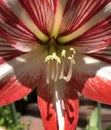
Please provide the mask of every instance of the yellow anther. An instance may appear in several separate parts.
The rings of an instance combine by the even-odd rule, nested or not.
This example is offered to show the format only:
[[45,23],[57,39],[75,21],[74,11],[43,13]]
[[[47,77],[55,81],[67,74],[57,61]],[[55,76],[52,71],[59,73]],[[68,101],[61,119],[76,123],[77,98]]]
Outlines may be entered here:
[[55,52],[53,53],[51,54],[53,55],[49,55],[45,58],[44,62],[47,63],[47,62],[55,60],[56,62],[61,63],[61,59],[57,56]]
[[74,48],[70,48],[70,50],[75,56],[76,52]]
[[[74,48],[70,48],[66,49],[67,50],[63,49],[61,50],[60,54],[58,54],[59,52],[58,50],[56,54],[56,50],[52,49],[48,56],[47,55],[44,61],[47,65],[47,77],[46,81],[48,85],[51,81],[57,82],[59,80],[65,80],[67,82],[71,79],[73,72],[73,66],[75,63],[74,57],[75,57],[76,52]],[[66,75],[65,72],[65,64],[68,60],[69,64],[69,70]]]
[[71,61],[74,65],[76,63],[74,59],[73,60],[73,55],[72,57],[68,57],[68,60],[72,60]]
[[62,50],[61,55],[62,57],[66,57],[66,50]]
[[58,62],[59,63],[61,63],[61,59],[57,56],[55,52],[53,53],[52,54],[52,60],[54,60]]
[[52,59],[52,55],[49,55],[45,58],[44,63],[46,63]]
[[68,60],[71,60],[72,58],[73,57],[68,57]]

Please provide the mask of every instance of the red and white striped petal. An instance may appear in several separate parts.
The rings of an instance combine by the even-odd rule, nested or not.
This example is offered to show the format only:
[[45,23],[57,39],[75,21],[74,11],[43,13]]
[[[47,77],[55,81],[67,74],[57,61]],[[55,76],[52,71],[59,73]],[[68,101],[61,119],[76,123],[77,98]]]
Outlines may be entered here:
[[64,0],[56,0],[56,5],[55,18],[54,25],[52,29],[51,36],[55,37],[55,38],[59,35],[60,31],[61,22],[63,18],[64,12],[67,2],[67,0],[62,1]]
[[[2,38],[0,38],[0,64],[5,63],[3,62],[8,61],[14,58],[23,54],[24,53],[18,50],[13,47]],[[25,48],[24,47],[24,49],[25,49]]]
[[[70,83],[73,84],[76,89],[79,90],[82,94],[91,99],[97,101],[107,104],[111,104],[111,65],[106,62],[108,57],[103,57],[107,59],[106,60],[105,62],[97,59],[90,56],[85,56],[79,55],[76,60],[76,64],[74,68],[73,77]],[[111,62],[111,57],[110,60]]]
[[111,45],[108,46],[104,49],[102,49],[96,52],[89,54],[89,55],[98,59],[107,63],[111,64]]
[[11,77],[8,81],[7,84],[5,84],[2,88],[0,85],[0,106],[9,104],[14,102],[15,101],[19,100],[26,96],[30,93],[31,93],[34,88],[29,88],[19,82],[15,77]]
[[67,3],[66,10],[65,8],[64,16],[61,27],[61,33],[64,33],[59,37],[59,41],[63,43],[65,43],[77,38],[80,36],[84,35],[85,32],[89,31],[88,33],[90,33],[90,31],[89,30],[98,24],[102,21],[107,22],[107,24],[109,27],[107,18],[111,16],[111,4],[110,0],[96,0],[98,1],[90,0],[77,0],[79,1],[73,0],[69,0]]
[[111,23],[110,25],[111,20],[111,16],[110,15],[107,19],[102,21],[91,29],[85,33],[81,36],[75,39],[72,43],[74,45],[75,43],[75,45],[79,50],[79,52],[84,53],[98,53],[98,50],[99,52],[102,48],[102,50],[108,47],[109,46],[111,46]]
[[[7,104],[14,101],[19,99],[26,95],[27,94],[33,89],[41,82],[45,82],[44,77],[45,79],[45,69],[43,63],[44,63],[44,59],[46,55],[44,51],[39,46],[35,51],[28,53],[25,54],[17,57],[11,60],[1,64],[0,67],[0,101],[1,105],[3,104]],[[4,97],[5,97],[5,99],[1,98]],[[15,94],[14,92],[15,90]]]
[[[8,41],[10,43],[17,48],[21,50],[20,47],[21,46],[22,50],[25,46],[25,48],[30,47],[35,43],[37,38],[31,33],[29,29],[26,29],[28,28],[24,26],[24,25],[15,15],[7,6],[3,1],[0,1],[0,30],[1,34],[0,32],[0,37],[2,37]],[[22,46],[23,44],[23,48]]]
[[[65,87],[63,102],[61,101],[60,100],[60,104],[62,104],[63,114],[61,118],[61,111],[59,107],[59,105],[55,107],[56,102],[58,102],[58,100],[54,100],[54,93],[56,93],[57,92],[53,91],[53,95],[51,92],[49,88],[51,87],[45,86],[42,85],[38,87],[38,102],[40,109],[41,114],[44,126],[46,130],[52,130],[52,129],[56,130],[60,129],[69,130],[75,130],[77,125],[78,119],[78,100],[77,93],[71,86],[65,85],[67,86],[62,86],[62,83],[61,86],[60,85],[58,89],[60,90],[59,93],[60,95],[58,96],[62,96],[61,90],[62,92]],[[59,111],[60,116],[59,118],[56,116],[59,116],[57,112],[58,111]],[[52,90],[53,88],[54,90],[54,86],[52,86]],[[60,124],[58,123],[59,121],[60,123]],[[56,87],[58,87],[57,85]],[[57,110],[58,108],[59,110]],[[65,119],[62,119],[63,118]]]
[[[56,11],[57,1],[58,0],[41,0],[43,1],[37,0],[18,0],[30,16],[32,20],[39,29],[39,30],[43,32],[44,34],[49,35],[49,34],[52,30],[54,23],[55,18],[54,17]],[[38,35],[37,33],[36,35]]]
[[0,3],[0,29],[1,33],[0,35],[4,38],[10,43],[14,45],[16,48],[23,45],[24,47],[27,46],[31,46],[36,44],[40,40],[45,41],[49,38],[44,34],[42,33],[37,25],[36,26],[32,19],[29,15],[25,8],[20,4],[19,0],[1,0]]

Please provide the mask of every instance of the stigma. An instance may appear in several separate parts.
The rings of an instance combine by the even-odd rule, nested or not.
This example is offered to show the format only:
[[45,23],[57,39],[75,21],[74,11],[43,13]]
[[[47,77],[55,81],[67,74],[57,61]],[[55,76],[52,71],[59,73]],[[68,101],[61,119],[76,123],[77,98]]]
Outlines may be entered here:
[[[47,75],[46,73],[46,83],[48,84],[52,82],[53,80],[53,82],[57,82],[59,80],[65,80],[66,82],[70,81],[70,80],[72,76],[73,67],[75,63],[75,61],[74,57],[76,54],[76,53],[75,49],[71,47],[72,48],[64,49],[60,49],[59,52],[58,52],[53,49],[54,50],[50,52],[52,53],[48,53],[50,54],[46,56],[44,62],[46,65],[47,70],[46,71]],[[67,62],[68,64],[68,70],[66,74],[65,68]]]

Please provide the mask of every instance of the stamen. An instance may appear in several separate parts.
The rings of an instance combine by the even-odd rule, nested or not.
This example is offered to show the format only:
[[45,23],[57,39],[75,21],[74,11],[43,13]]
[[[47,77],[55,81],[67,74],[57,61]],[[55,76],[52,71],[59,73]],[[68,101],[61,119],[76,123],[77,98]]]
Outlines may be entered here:
[[52,62],[54,60],[59,63],[61,63],[61,61],[59,57],[57,56],[55,52],[53,53],[52,54],[52,58],[51,56]]
[[62,50],[61,55],[62,57],[66,57],[66,50]]
[[73,54],[74,56],[76,53],[76,52],[74,48],[70,48],[70,50]]
[[73,57],[68,57],[68,60],[70,60],[70,64],[69,71],[66,77],[65,75],[64,77],[62,78],[68,82],[71,78],[72,76],[73,65],[75,62],[73,58],[74,58],[74,55],[71,56]]
[[56,82],[58,78],[59,74],[59,69],[58,65],[59,67],[58,62],[56,62],[56,69],[55,80],[54,81]]
[[64,75],[64,69],[65,67],[64,62],[66,55],[66,50],[62,50],[61,54],[62,60],[61,59],[62,63],[61,62],[62,66],[61,64],[61,70],[59,79],[63,79]]
[[68,82],[71,78],[72,76],[73,67],[73,64],[75,64],[74,56],[76,53],[75,49],[73,48],[68,49],[70,50],[72,56],[70,56],[69,55],[68,60],[70,60],[70,64],[69,69],[67,76],[65,76],[62,78]]
[[[46,81],[48,85],[49,84],[51,80],[57,82],[55,81],[60,80],[62,79],[68,82],[71,78],[72,76],[73,66],[75,63],[74,57],[76,53],[76,52],[74,48],[70,48],[68,52],[68,56],[66,56],[66,50],[62,50],[61,53],[61,58],[57,56],[56,52],[53,52],[52,55],[49,55],[46,57],[44,62],[47,63],[47,77]],[[67,76],[64,75],[65,67],[65,61],[66,59],[70,61],[69,70]]]
[[[52,79],[54,81],[56,82],[59,76],[59,67],[58,67],[61,62],[61,59],[56,54],[55,52],[52,53],[52,55],[49,55],[46,57],[44,62],[47,63],[47,79],[46,79],[47,84],[49,84],[50,80]],[[51,71],[51,74],[50,74]],[[51,64],[49,65],[49,64]],[[50,65],[51,65],[51,66]]]
[[64,71],[65,67],[64,62],[62,59],[62,63],[60,75],[59,79],[63,79],[64,75]]
[[54,80],[55,75],[56,71],[55,66],[55,61],[53,61],[51,62],[52,66],[51,67],[53,68],[49,68],[52,70],[51,79]]
[[50,74],[49,75],[50,72],[49,67],[50,69],[49,63],[48,61],[47,66],[47,72],[46,79],[46,83],[49,84]]

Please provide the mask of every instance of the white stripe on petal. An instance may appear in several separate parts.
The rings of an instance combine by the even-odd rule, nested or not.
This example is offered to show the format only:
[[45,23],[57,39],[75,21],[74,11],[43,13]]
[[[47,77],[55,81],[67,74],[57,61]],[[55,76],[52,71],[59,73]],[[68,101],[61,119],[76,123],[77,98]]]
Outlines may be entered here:
[[0,58],[1,58],[7,61],[8,60],[13,59],[13,58],[22,54],[22,52],[21,52],[18,50],[17,50],[14,48],[4,40],[5,39],[0,38]]
[[13,68],[12,66],[6,63],[5,63],[1,65],[0,66],[0,80],[2,80],[4,78],[9,76],[14,73]]
[[38,29],[40,28],[37,28],[37,27],[34,23],[25,9],[23,8],[18,0],[4,0],[4,1],[7,5],[19,19],[23,22],[25,26],[29,28],[39,39],[43,41],[47,41],[48,39],[49,38]]
[[96,14],[87,22],[82,26],[78,29],[72,33],[68,35],[60,37],[59,38],[58,40],[62,43],[64,43],[72,40],[76,38],[84,33],[97,24],[101,21],[105,19],[109,16],[111,15],[111,3],[110,1],[107,5]]
[[107,67],[103,67],[98,70],[96,74],[98,76],[106,79],[111,80],[111,66],[105,66]]

